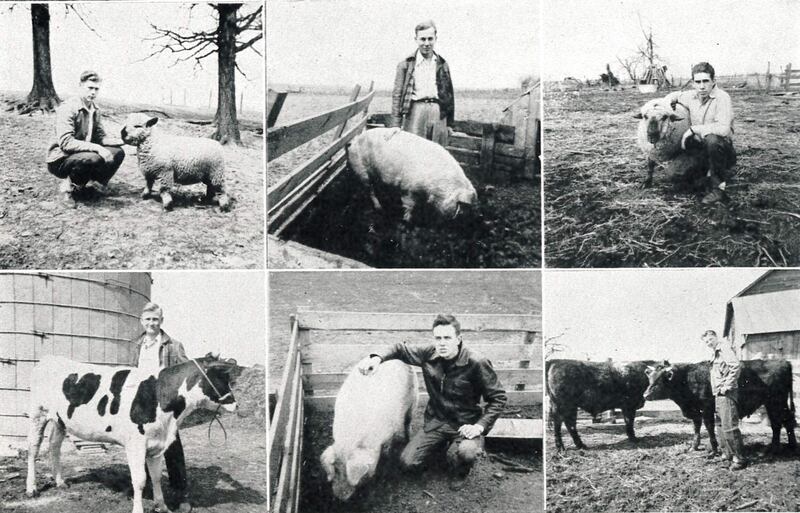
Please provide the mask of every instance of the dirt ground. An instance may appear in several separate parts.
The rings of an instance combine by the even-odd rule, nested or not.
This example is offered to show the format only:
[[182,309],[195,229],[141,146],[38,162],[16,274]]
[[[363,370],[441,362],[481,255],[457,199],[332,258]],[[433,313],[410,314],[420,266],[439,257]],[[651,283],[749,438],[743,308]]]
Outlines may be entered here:
[[[164,212],[158,199],[141,200],[139,195],[145,184],[136,164],[135,147],[125,145],[126,159],[110,183],[110,194],[105,197],[79,200],[74,208],[64,205],[58,194],[59,180],[48,172],[44,160],[47,146],[53,134],[54,114],[19,116],[2,108],[0,112],[0,131],[3,135],[0,160],[4,175],[0,191],[0,268],[77,269],[264,268],[264,210],[263,136],[249,130],[242,130],[243,147],[225,147],[227,189],[234,200],[231,212],[223,214],[216,206],[202,203],[205,187],[201,185],[181,186],[172,212]],[[159,106],[158,110],[167,109],[170,119],[160,118],[159,125],[169,133],[177,135],[207,136],[213,129],[208,126],[189,124],[184,119],[203,117],[196,113]],[[128,111],[154,107],[107,104],[100,102],[107,132],[119,133]],[[10,94],[0,94],[0,104],[18,97]]]
[[[309,210],[295,224],[293,231],[282,237],[379,268],[516,268],[537,267],[541,266],[541,209],[540,180],[525,180],[504,176],[489,181],[481,179],[476,171],[464,169],[478,192],[480,220],[458,225],[439,225],[425,223],[408,228],[400,224],[399,195],[385,210],[391,214],[384,216],[374,211],[368,190],[348,168],[322,193]],[[515,100],[518,95],[516,91],[478,92],[456,92],[456,118],[485,122],[500,122],[503,109]],[[314,94],[289,94],[277,124],[283,124],[345,104],[348,100],[345,96]],[[332,141],[332,131],[274,160],[269,166],[268,183],[273,184]],[[391,104],[389,96],[379,95],[372,100],[369,113],[388,112]]]
[[791,266],[800,264],[800,237],[796,236],[800,218],[800,182],[796,179],[800,166],[800,97],[767,96],[756,91],[730,90],[736,115],[734,143],[739,159],[727,182],[728,203],[701,205],[702,192],[672,185],[657,167],[652,188],[643,189],[647,162],[636,145],[637,120],[631,117],[645,101],[660,95],[644,95],[633,90],[617,91],[547,92],[545,98],[544,142],[546,251],[548,267],[693,266]]
[[[543,509],[543,481],[541,445],[519,444],[489,445],[468,477],[468,485],[459,492],[450,491],[448,474],[444,465],[434,464],[420,475],[406,475],[399,471],[394,460],[385,462],[374,482],[365,490],[359,491],[350,501],[343,503],[334,498],[318,457],[331,442],[332,413],[308,411],[306,417],[300,513],[421,513],[425,512],[448,513],[495,513],[516,512],[534,513]],[[491,453],[536,470],[528,473],[519,473],[503,470],[504,464],[490,458]],[[513,417],[542,418],[540,406]],[[412,427],[412,434],[422,427],[422,408],[416,414]]]
[[[746,456],[752,463],[744,470],[732,471],[722,464],[722,459],[706,460],[706,450],[692,451],[689,447],[693,431],[691,422],[675,420],[638,422],[635,427],[639,443],[630,443],[624,433],[624,423],[600,424],[579,423],[578,431],[588,450],[576,450],[569,435],[564,431],[566,451],[558,455],[552,440],[552,426],[547,428],[547,511],[553,513],[639,511],[797,511],[800,506],[800,491],[797,486],[797,478],[800,473],[800,461],[796,454],[789,454],[784,431],[782,437],[784,453],[775,457],[762,456],[771,438],[770,428],[760,424],[742,423]],[[703,443],[708,447],[707,433],[703,432]]]
[[[247,513],[263,513],[266,509],[266,442],[264,426],[230,416],[224,416],[221,420],[226,425],[228,440],[223,446],[224,437],[218,425],[212,426],[211,439],[207,438],[207,423],[181,428],[181,436],[187,461],[187,470],[190,482],[190,501],[195,512],[220,513],[233,511]],[[61,490],[55,487],[45,441],[37,465],[40,495],[32,500],[25,497],[26,458],[7,458],[0,461],[0,510],[17,513],[49,512],[70,513],[127,513],[131,510],[132,491],[126,457],[123,448],[111,445],[106,453],[79,454],[69,441],[64,441],[62,453],[64,476],[70,488]],[[168,508],[176,508],[175,499],[164,470],[162,484]],[[145,492],[145,511],[153,507],[152,494],[149,485]]]

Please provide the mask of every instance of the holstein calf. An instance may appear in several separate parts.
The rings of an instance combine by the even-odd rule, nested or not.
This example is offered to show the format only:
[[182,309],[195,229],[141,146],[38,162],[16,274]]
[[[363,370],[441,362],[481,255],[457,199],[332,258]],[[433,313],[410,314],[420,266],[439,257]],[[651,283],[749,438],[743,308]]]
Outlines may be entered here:
[[628,439],[635,442],[634,424],[635,412],[645,404],[643,394],[648,385],[648,381],[645,371],[648,365],[653,365],[654,361],[638,361],[626,363],[593,362],[573,360],[548,360],[546,364],[546,388],[550,403],[550,418],[553,423],[556,449],[560,451],[564,449],[561,433],[561,423],[565,424],[577,448],[586,448],[576,430],[577,409],[581,408],[593,416],[613,408],[619,408],[623,412]]
[[334,495],[341,500],[348,500],[357,489],[374,476],[381,455],[387,455],[394,445],[405,443],[409,440],[410,423],[417,399],[417,380],[412,368],[397,360],[390,360],[379,365],[373,375],[362,375],[357,368],[353,369],[346,379],[337,395],[334,412],[333,431],[334,443],[323,452],[320,459],[328,480],[332,485]]
[[36,491],[35,462],[47,422],[54,421],[50,442],[50,448],[56,484],[59,488],[65,485],[60,462],[60,446],[67,432],[81,439],[122,445],[126,451],[133,488],[133,513],[143,513],[142,494],[146,479],[145,463],[151,477],[156,508],[166,512],[160,483],[162,455],[174,440],[180,423],[194,410],[202,407],[212,409],[220,406],[231,412],[237,408],[230,388],[231,374],[236,367],[235,363],[210,356],[189,361],[163,370],[156,376],[132,367],[112,367],[80,363],[62,357],[46,356],[34,368],[31,377],[29,449],[26,493],[32,497]]
[[[795,451],[796,443],[794,429],[796,425],[792,381],[792,365],[784,360],[741,360],[741,372],[738,382],[738,411],[740,418],[750,415],[763,405],[767,412],[772,430],[772,440],[767,452],[777,452],[780,448],[780,428],[785,427],[790,448]],[[693,420],[695,428],[694,449],[699,447],[701,418],[709,434],[712,453],[717,453],[718,447],[714,431],[715,402],[710,383],[710,361],[688,364],[672,364],[665,361],[647,369],[649,385],[643,397],[648,400],[670,399],[676,402],[685,416]]]

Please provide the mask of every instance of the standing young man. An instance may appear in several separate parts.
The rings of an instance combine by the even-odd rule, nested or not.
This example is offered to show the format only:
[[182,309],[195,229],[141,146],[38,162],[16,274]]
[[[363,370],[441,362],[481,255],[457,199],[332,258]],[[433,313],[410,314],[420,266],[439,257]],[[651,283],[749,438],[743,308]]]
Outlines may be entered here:
[[[135,358],[133,365],[139,368],[150,372],[157,376],[161,369],[179,364],[189,360],[181,343],[171,338],[161,327],[163,320],[163,311],[156,303],[147,303],[144,307],[140,320],[145,332],[132,341]],[[184,453],[179,433],[176,431],[176,437],[173,443],[165,451],[164,456],[171,487],[175,490],[179,497],[180,504],[177,513],[189,513],[192,508],[188,501],[188,483]],[[149,476],[153,479],[160,479],[160,476]]]
[[702,336],[702,340],[713,352],[710,378],[712,391],[715,398],[716,409],[721,421],[721,438],[723,451],[725,459],[733,462],[729,465],[731,470],[740,470],[745,468],[747,463],[744,457],[744,450],[737,407],[738,399],[738,379],[741,371],[739,359],[730,344],[724,340],[719,340],[715,331],[707,330]]
[[415,40],[418,47],[416,51],[397,65],[396,75],[392,97],[391,126],[397,127],[438,143],[445,147],[448,140],[448,125],[452,125],[454,118],[454,92],[448,64],[442,57],[433,51],[437,36],[437,30],[434,22],[429,20],[415,26]]
[[84,71],[80,76],[80,96],[65,101],[56,111],[55,139],[50,143],[46,160],[48,171],[62,180],[59,190],[64,200],[71,203],[74,198],[73,193],[78,193],[87,188],[101,194],[107,193],[107,184],[122,163],[125,155],[121,147],[123,143],[120,138],[107,136],[102,124],[100,112],[95,103],[101,84],[100,76],[95,71]]
[[680,103],[689,110],[691,126],[683,133],[681,147],[689,153],[702,153],[706,166],[708,180],[707,191],[702,203],[714,203],[723,199],[727,172],[736,162],[736,155],[732,140],[733,134],[734,113],[730,96],[716,85],[714,68],[708,62],[702,62],[693,66],[691,70],[694,90],[672,92],[666,98],[674,105]]
[[[429,400],[425,411],[424,426],[411,439],[401,454],[401,463],[406,470],[419,470],[427,459],[438,447],[447,446],[446,457],[454,475],[450,489],[457,490],[462,489],[469,473],[483,447],[483,436],[489,431],[504,408],[507,398],[504,390],[489,360],[463,346],[460,331],[460,324],[453,315],[438,315],[433,322],[433,343],[414,346],[399,342],[377,354],[372,354],[357,364],[362,373],[370,374],[384,361],[397,358],[407,364],[421,367]],[[483,410],[479,404],[481,396],[487,402]]]

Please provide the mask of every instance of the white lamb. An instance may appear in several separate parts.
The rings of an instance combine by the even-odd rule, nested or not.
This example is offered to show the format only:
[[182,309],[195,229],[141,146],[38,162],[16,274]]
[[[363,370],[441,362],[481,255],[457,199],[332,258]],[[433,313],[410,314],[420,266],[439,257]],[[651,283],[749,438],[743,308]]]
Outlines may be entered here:
[[163,208],[170,211],[173,203],[172,193],[176,184],[187,184],[204,183],[206,187],[206,200],[210,202],[217,196],[220,209],[226,212],[230,207],[230,199],[225,191],[224,178],[225,165],[222,147],[219,142],[205,138],[190,137],[169,135],[154,126],[159,119],[142,113],[132,113],[128,117],[120,135],[124,142],[137,147],[137,155],[139,168],[145,179],[146,184],[141,197],[147,199],[153,193],[153,185],[157,183],[157,191],[161,196]]
[[399,190],[404,211],[403,221],[410,222],[416,202],[424,198],[444,219],[454,219],[468,206],[477,204],[477,192],[454,157],[441,145],[397,128],[377,128],[368,130],[356,137],[348,147],[348,159],[350,166],[363,183],[369,187],[373,204],[378,211],[382,207],[375,193],[376,187],[389,186]]
[[657,164],[665,164],[674,159],[682,153],[681,140],[683,135],[690,126],[690,120],[688,110],[679,102],[673,110],[669,101],[661,97],[648,101],[634,117],[640,119],[637,134],[637,143],[647,159],[648,173],[644,186],[649,187],[652,183],[653,172]]
[[417,379],[412,368],[397,360],[390,360],[378,366],[375,372],[369,375],[362,375],[357,367],[351,371],[338,393],[335,405],[333,427],[333,444],[322,453],[320,460],[336,497],[344,501],[348,500],[356,490],[374,476],[381,455],[389,452],[393,445],[408,442],[410,423],[417,400]]

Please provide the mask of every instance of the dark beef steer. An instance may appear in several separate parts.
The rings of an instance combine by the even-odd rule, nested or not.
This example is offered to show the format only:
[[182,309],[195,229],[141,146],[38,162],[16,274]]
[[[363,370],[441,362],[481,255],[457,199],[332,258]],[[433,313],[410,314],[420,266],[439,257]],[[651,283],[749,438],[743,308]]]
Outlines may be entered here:
[[576,430],[577,411],[579,407],[595,417],[600,412],[616,408],[621,409],[625,420],[626,434],[631,441],[635,441],[634,424],[635,412],[645,404],[643,393],[648,386],[648,380],[645,370],[648,366],[654,365],[654,361],[638,361],[626,363],[592,362],[573,360],[547,360],[546,365],[546,389],[550,403],[550,416],[554,429],[556,449],[560,451],[564,449],[561,433],[561,423],[565,424],[577,448],[586,448]]
[[[784,360],[741,360],[741,372],[738,382],[738,411],[740,418],[751,415],[762,405],[766,408],[773,434],[769,452],[777,452],[780,447],[780,433],[782,425],[786,430],[789,446],[793,450],[797,447],[794,429],[796,425],[792,383],[792,365]],[[699,449],[701,420],[705,425],[709,435],[712,452],[717,452],[718,446],[714,431],[714,418],[715,406],[710,383],[710,361],[688,364],[673,364],[665,361],[647,369],[649,385],[643,396],[648,400],[670,399],[677,403],[685,417],[694,421],[695,437],[692,445],[694,449]]]

